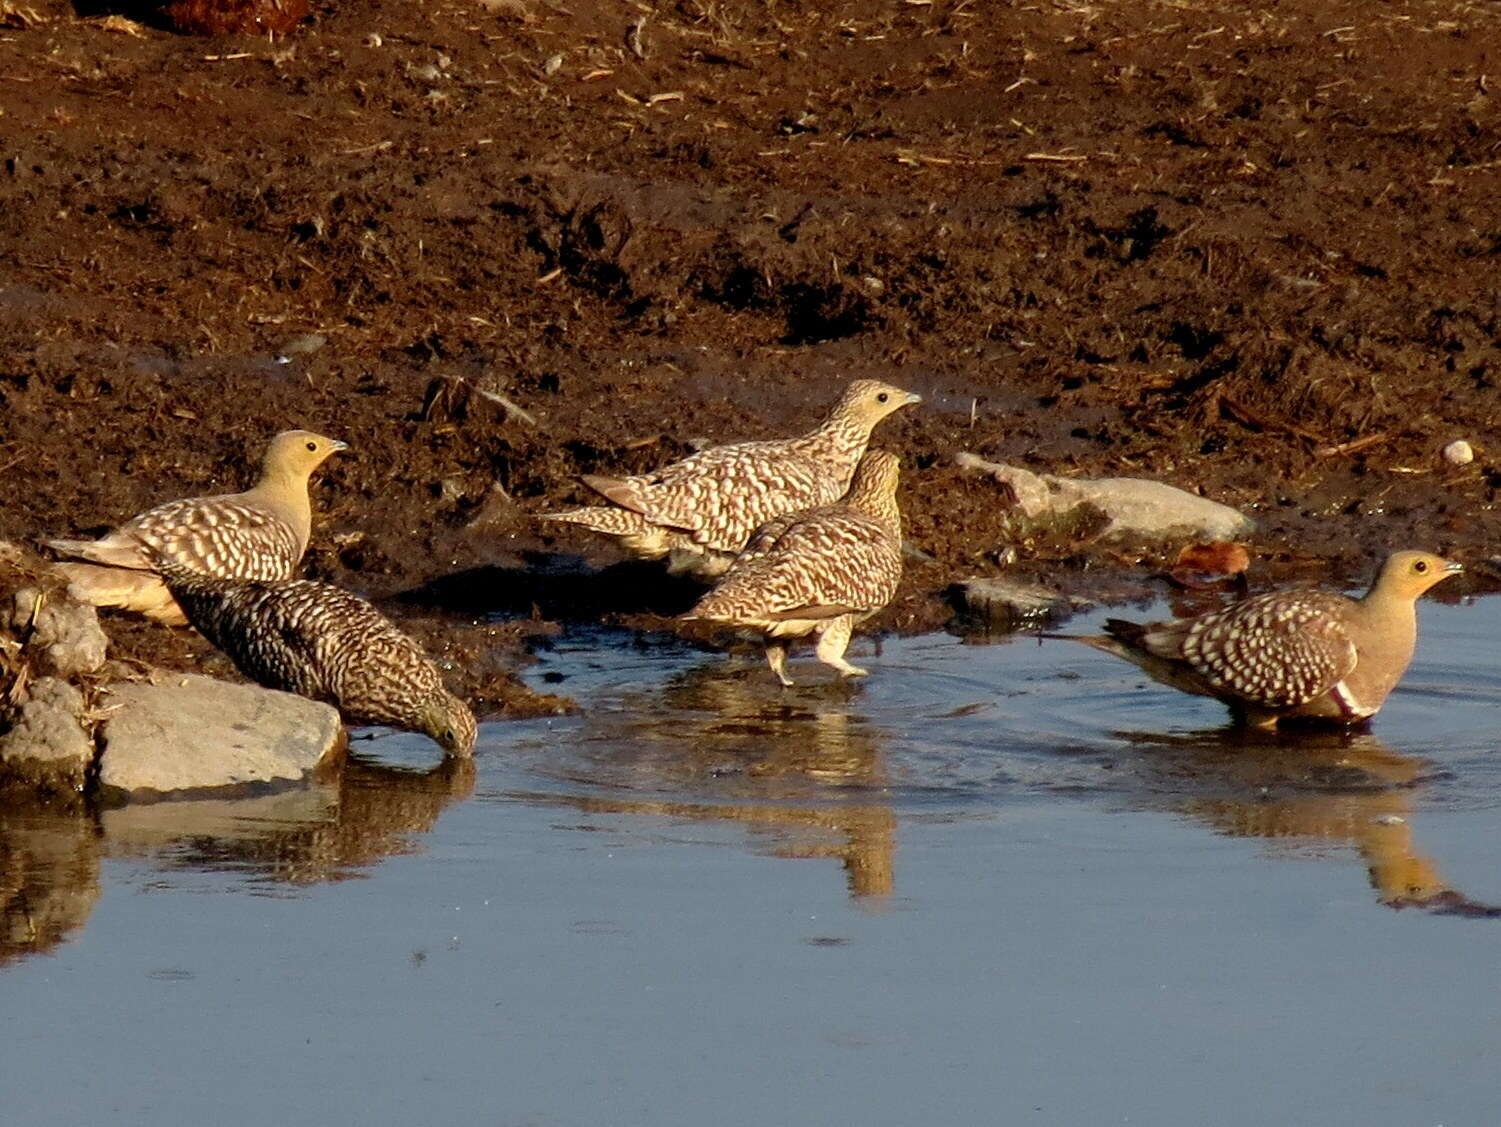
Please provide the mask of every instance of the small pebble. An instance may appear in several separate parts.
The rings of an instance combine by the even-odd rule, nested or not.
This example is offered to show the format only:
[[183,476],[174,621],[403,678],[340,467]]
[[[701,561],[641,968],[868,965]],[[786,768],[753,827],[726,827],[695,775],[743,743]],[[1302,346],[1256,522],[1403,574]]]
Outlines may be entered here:
[[310,333],[294,337],[284,343],[280,353],[287,356],[309,354],[316,352],[325,346],[327,342],[326,336],[316,333]]
[[1450,465],[1461,466],[1471,463],[1474,458],[1474,450],[1467,441],[1461,439],[1451,442],[1443,448],[1442,456]]

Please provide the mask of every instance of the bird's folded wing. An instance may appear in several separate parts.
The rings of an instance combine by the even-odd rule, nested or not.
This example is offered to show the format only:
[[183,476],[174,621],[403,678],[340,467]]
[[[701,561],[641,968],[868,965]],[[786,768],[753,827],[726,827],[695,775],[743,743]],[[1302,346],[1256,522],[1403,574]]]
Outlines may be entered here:
[[792,522],[771,546],[750,557],[742,556],[712,593],[700,605],[728,608],[745,616],[779,620],[828,617],[878,608],[888,602],[895,590],[901,574],[900,548],[885,530],[870,519],[850,511],[829,509]]
[[1214,689],[1264,707],[1287,708],[1305,704],[1330,691],[1354,669],[1359,658],[1341,618],[1344,607],[1326,592],[1308,592],[1289,597],[1288,592],[1246,600],[1224,611],[1196,619],[1181,639],[1181,657]]
[[706,450],[649,475],[620,479],[588,475],[582,480],[616,504],[639,513],[654,524],[689,532],[701,545],[724,551],[735,551],[742,547],[751,532],[768,519],[835,499],[842,491],[842,483],[834,481],[830,473],[797,453],[771,443],[752,443]]
[[157,508],[124,526],[114,535],[128,535],[152,545],[158,552],[206,574],[228,578],[269,580],[293,578],[303,547],[293,529],[272,513],[226,499],[206,501],[184,501]]

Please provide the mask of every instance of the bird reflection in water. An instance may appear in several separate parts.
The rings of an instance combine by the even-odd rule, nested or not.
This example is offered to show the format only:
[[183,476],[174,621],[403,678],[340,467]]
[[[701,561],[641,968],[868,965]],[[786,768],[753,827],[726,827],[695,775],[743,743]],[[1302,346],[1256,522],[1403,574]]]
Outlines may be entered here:
[[447,805],[468,798],[476,784],[473,760],[449,758],[429,771],[406,770],[349,755],[335,778],[259,796],[142,803],[97,812],[81,803],[55,808],[23,803],[0,803],[0,965],[49,951],[85,925],[99,895],[101,858],[140,857],[167,869],[228,870],[258,878],[262,889],[281,883],[301,884],[347,878],[389,856],[418,851],[420,835],[429,832]]
[[1306,850],[1325,843],[1356,848],[1367,865],[1370,881],[1380,903],[1396,909],[1417,908],[1440,914],[1501,918],[1501,907],[1478,903],[1448,885],[1434,862],[1416,846],[1411,820],[1414,796],[1423,781],[1428,764],[1393,751],[1367,731],[1303,730],[1277,735],[1228,728],[1177,737],[1153,733],[1119,733],[1120,738],[1148,753],[1147,788],[1155,793],[1150,804],[1180,811],[1228,836],[1266,838],[1275,849]]
[[634,693],[588,715],[569,781],[617,791],[695,792],[705,801],[653,800],[594,795],[537,795],[533,798],[592,813],[641,815],[746,825],[766,855],[794,858],[838,858],[845,871],[850,894],[857,898],[888,897],[893,890],[897,816],[887,803],[869,800],[887,786],[878,730],[855,710],[855,693],[842,684],[821,684],[792,692],[770,685],[751,664],[726,667],[717,660],[676,675],[663,686]]
[[153,855],[171,868],[231,870],[274,882],[304,884],[348,878],[387,857],[420,851],[420,836],[430,831],[446,807],[472,794],[477,771],[472,760],[448,757],[428,771],[391,766],[349,754],[333,782],[262,797],[129,806],[103,814],[106,847],[112,856],[123,852]]
[[95,819],[84,807],[71,805],[56,809],[6,801],[0,804],[0,967],[30,955],[44,953],[61,943],[86,922],[100,893],[100,849]]

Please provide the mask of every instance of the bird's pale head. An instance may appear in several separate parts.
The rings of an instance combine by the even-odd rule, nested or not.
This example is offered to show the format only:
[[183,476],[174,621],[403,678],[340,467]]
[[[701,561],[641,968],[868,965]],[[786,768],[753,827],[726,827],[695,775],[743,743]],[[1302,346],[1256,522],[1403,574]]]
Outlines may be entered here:
[[905,406],[922,402],[920,396],[877,380],[861,379],[852,382],[847,386],[834,410],[834,416],[847,424],[852,424],[867,431],[891,413]]
[[442,747],[446,755],[464,758],[471,757],[477,736],[476,720],[468,705],[447,691],[440,691],[425,700],[420,713],[421,730]]
[[1432,553],[1413,550],[1403,550],[1392,554],[1385,560],[1372,592],[1391,598],[1416,599],[1434,585],[1462,571],[1462,565]]
[[348,448],[346,443],[304,430],[289,430],[277,434],[269,444],[263,463],[263,472],[267,475],[287,475],[306,479],[331,455]]

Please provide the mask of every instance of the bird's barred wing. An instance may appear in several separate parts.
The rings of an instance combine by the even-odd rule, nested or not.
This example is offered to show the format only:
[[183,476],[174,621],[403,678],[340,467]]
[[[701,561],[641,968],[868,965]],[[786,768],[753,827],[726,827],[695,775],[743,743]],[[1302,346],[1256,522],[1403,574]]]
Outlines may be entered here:
[[901,573],[900,548],[879,524],[849,510],[819,510],[791,523],[769,547],[753,556],[739,558],[718,586],[696,608],[697,616],[722,620],[820,618],[879,609],[894,595]]
[[295,600],[289,601],[283,593],[255,582],[241,584],[227,594],[219,585],[225,581],[186,571],[174,562],[170,585],[173,595],[193,626],[228,656],[242,673],[265,686],[318,699],[327,699],[327,688],[316,672],[316,640]]
[[746,565],[771,553],[780,539],[794,523],[808,514],[809,510],[803,510],[776,517],[765,522],[753,532],[734,562]]
[[738,551],[758,525],[785,513],[833,502],[841,496],[847,483],[836,479],[829,468],[784,443],[766,442],[711,448],[650,474],[624,479],[585,478],[586,482],[617,504],[640,513],[652,523],[685,531],[701,546],[721,551]]
[[[1246,599],[1224,610],[1189,621],[1178,642],[1181,658],[1213,688],[1263,707],[1275,709],[1296,707],[1319,697],[1333,689],[1354,669],[1359,656],[1344,627],[1343,616],[1350,604],[1341,596],[1325,591],[1282,591]],[[1155,651],[1152,631],[1143,638],[1148,648]]]

